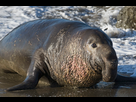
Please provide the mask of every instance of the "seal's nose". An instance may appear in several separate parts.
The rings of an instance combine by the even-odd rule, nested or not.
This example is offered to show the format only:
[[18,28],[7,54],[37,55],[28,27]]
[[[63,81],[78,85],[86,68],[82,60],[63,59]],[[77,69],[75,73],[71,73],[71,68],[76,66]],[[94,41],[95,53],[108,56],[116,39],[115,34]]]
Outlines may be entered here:
[[109,52],[108,51],[106,55],[108,55],[106,57],[108,61],[111,61],[111,63],[117,63],[117,58],[116,54],[114,50],[113,50]]
[[102,73],[103,81],[110,82],[114,81],[116,77],[117,73],[117,69],[118,61],[115,50],[110,46],[106,46],[106,48],[104,48],[105,53],[101,56],[104,56],[102,57],[105,63],[105,68],[102,69]]

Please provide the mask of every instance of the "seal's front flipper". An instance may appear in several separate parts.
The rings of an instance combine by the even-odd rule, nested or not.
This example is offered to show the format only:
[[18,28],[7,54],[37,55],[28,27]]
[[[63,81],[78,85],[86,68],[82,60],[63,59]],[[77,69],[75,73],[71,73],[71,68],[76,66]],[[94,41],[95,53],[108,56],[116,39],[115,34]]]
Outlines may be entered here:
[[38,68],[36,69],[35,70],[32,74],[28,75],[24,81],[20,84],[9,88],[4,91],[11,91],[20,90],[31,89],[35,88],[38,83],[39,79],[44,75],[42,73]]
[[9,88],[4,91],[10,91],[23,90],[35,88],[36,84],[35,86],[36,83],[33,84],[28,82],[27,80],[27,82],[23,82],[20,84]]

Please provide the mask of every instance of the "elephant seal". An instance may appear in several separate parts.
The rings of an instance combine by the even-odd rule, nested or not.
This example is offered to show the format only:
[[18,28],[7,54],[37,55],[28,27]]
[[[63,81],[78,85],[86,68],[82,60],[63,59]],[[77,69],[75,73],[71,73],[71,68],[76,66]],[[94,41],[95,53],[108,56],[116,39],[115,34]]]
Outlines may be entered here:
[[7,89],[7,91],[19,90],[30,89],[35,88],[39,80],[42,76],[46,76],[50,82],[56,82],[59,86],[82,87],[89,87],[94,85],[102,80],[108,82],[115,81],[117,74],[117,69],[118,61],[115,50],[113,49],[112,42],[108,36],[104,32],[98,28],[94,28],[84,23],[77,21],[73,21],[62,19],[39,19],[41,20],[36,20],[25,23],[17,27],[13,30],[6,36],[2,40],[0,43],[0,70],[6,72],[15,72],[23,76],[26,76],[26,79],[20,84]]

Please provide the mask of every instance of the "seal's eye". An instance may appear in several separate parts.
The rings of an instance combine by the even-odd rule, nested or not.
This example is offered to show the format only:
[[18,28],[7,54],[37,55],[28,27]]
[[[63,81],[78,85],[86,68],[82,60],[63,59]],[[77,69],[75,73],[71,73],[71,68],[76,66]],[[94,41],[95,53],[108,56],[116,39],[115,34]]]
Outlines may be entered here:
[[91,46],[94,48],[98,47],[97,46],[94,42]]

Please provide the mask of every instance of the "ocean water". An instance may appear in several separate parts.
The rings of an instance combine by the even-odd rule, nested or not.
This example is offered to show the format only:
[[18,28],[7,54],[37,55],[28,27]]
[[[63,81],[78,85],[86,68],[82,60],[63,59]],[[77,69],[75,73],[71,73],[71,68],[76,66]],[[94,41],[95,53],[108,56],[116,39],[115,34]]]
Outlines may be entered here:
[[[119,13],[119,11],[125,6],[98,6],[100,7],[94,6],[0,6],[0,40],[12,30],[19,25],[25,22],[26,22],[37,19],[48,18],[62,18],[72,20],[77,20],[86,23],[91,26],[95,26],[100,28],[101,29],[110,37],[113,42],[113,46],[117,54],[117,56],[119,60],[118,69],[118,73],[125,73],[130,75],[131,76],[136,76],[136,49],[136,31],[132,29],[115,28],[117,27],[115,25],[117,21],[117,16]],[[106,84],[107,85],[107,83],[101,83],[105,85]],[[112,85],[113,84],[108,84],[108,85]]]

